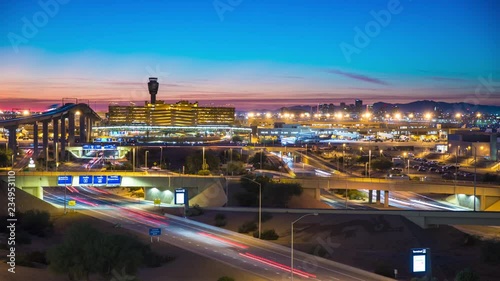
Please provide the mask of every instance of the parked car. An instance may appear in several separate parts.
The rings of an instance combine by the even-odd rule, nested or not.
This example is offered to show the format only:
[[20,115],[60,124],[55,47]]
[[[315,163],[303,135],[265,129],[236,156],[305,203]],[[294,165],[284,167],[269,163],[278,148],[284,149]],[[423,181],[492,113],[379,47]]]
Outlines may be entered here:
[[419,172],[426,172],[427,170],[427,168],[423,166],[420,166],[418,169]]

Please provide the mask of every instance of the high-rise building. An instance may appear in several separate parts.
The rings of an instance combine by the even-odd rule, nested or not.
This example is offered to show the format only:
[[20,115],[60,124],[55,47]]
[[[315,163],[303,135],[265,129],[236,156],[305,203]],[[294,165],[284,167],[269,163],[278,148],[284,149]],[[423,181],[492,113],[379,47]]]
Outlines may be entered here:
[[363,101],[359,99],[356,99],[355,102],[355,106],[357,109],[361,109],[363,106]]

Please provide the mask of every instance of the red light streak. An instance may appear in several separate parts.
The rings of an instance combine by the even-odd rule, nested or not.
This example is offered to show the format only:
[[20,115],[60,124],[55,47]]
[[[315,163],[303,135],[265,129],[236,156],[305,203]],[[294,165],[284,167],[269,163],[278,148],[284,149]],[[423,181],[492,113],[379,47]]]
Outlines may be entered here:
[[[286,271],[291,271],[291,267],[272,261],[264,258],[247,253],[241,253],[239,254],[243,256],[263,263]],[[293,273],[302,277],[309,278],[311,277],[315,279],[316,275],[305,272],[294,268]]]
[[248,247],[248,246],[238,243],[222,238],[216,236],[211,234],[201,232],[197,233],[203,236],[211,238],[220,242],[232,245],[243,249],[247,249]]

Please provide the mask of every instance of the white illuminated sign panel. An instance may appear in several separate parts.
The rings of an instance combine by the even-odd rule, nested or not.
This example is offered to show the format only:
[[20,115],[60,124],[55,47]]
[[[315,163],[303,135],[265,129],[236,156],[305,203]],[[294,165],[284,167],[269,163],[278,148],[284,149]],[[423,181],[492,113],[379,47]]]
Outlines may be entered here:
[[413,258],[413,272],[425,272],[426,270],[426,256],[424,255],[414,255]]
[[187,190],[185,189],[176,189],[175,192],[174,202],[177,206],[178,205],[186,204],[187,198]]

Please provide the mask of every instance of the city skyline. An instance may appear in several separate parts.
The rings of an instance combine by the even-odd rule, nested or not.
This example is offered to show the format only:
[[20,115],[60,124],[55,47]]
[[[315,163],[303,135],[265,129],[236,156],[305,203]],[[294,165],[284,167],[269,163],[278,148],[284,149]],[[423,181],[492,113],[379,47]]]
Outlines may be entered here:
[[[198,101],[202,104],[232,105],[239,109],[276,109],[280,107],[307,104],[351,102],[358,98],[369,104],[382,101],[403,103],[422,100],[499,105],[498,84],[500,73],[497,50],[500,37],[494,30],[499,4],[494,0],[472,1],[355,1],[318,1],[313,4],[297,0],[285,5],[274,2],[256,1],[226,1],[166,1],[116,2],[111,9],[96,1],[85,2],[79,1],[9,1],[2,2],[0,14],[8,24],[1,26],[0,53],[0,68],[3,74],[0,78],[0,100],[4,110],[28,105],[31,110],[40,110],[65,98],[88,100],[102,110],[111,102],[143,102],[149,100],[146,84],[149,76],[159,77],[158,100],[173,101],[183,100]],[[363,35],[367,41],[360,45]]]

